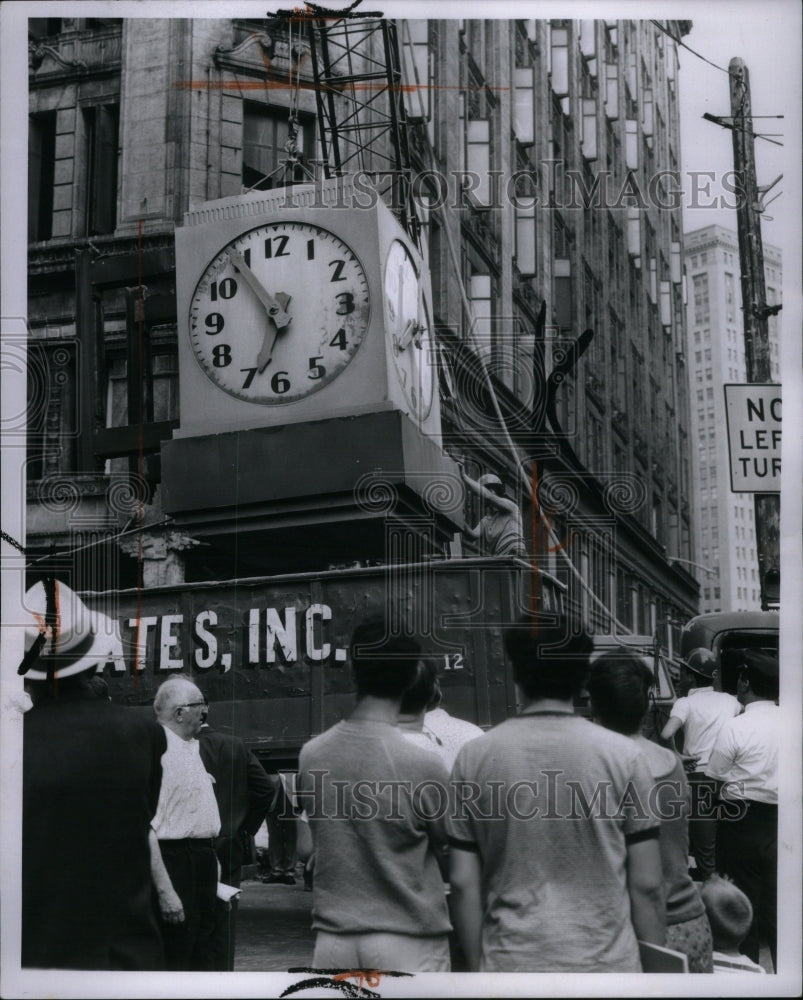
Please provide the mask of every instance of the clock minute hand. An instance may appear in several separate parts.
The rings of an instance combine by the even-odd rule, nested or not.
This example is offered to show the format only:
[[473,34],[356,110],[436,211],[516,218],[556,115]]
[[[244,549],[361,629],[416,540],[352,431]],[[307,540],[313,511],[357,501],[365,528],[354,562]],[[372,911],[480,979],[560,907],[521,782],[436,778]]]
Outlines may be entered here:
[[241,254],[232,248],[228,252],[230,259],[234,265],[266,310],[270,318],[274,323],[278,331],[288,326],[292,318],[284,309],[277,300],[266,291]]

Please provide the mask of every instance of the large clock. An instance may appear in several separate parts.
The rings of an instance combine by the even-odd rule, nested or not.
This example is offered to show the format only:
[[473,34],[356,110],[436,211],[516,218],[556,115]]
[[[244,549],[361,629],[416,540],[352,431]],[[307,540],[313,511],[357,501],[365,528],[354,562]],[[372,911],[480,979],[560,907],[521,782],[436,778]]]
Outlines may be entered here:
[[201,204],[189,211],[175,235],[181,421],[174,437],[183,438],[345,417],[391,409],[403,412],[420,432],[437,439],[440,433],[440,410],[433,358],[431,288],[425,258],[380,198],[366,200],[344,177],[319,183],[240,195]]
[[[207,376],[221,389],[239,399],[257,404],[277,405],[293,403],[323,388],[340,374],[355,356],[369,327],[371,305],[368,280],[362,265],[352,248],[334,233],[313,224],[298,221],[277,221],[250,228],[226,244],[209,261],[197,283],[189,305],[189,336],[194,356]],[[404,293],[405,316],[414,306],[411,276],[404,272],[408,284]],[[419,348],[405,348],[409,354]]]
[[427,417],[432,405],[434,383],[430,334],[429,309],[422,276],[405,244],[397,238],[391,243],[386,257],[383,282],[386,319],[386,333],[390,341],[390,349],[402,389],[413,415],[420,421]]

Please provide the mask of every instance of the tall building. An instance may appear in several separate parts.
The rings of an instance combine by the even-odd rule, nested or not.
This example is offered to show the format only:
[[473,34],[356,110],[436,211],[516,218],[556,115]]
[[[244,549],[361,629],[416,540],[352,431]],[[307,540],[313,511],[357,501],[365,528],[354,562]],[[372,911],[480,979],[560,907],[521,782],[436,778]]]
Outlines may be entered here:
[[[593,628],[654,634],[671,646],[680,625],[697,611],[697,583],[686,567],[693,558],[690,495],[687,357],[682,287],[678,43],[691,22],[471,20],[398,22],[407,122],[402,131],[414,166],[430,173],[417,189],[430,268],[444,451],[474,475],[495,471],[522,502],[528,545],[544,568],[564,580]],[[97,590],[309,571],[359,557],[360,532],[345,526],[310,545],[301,526],[279,532],[274,512],[240,529],[236,545],[229,530],[165,523],[162,445],[180,430],[174,232],[186,213],[214,200],[310,179],[322,173],[321,109],[316,102],[313,53],[305,29],[280,19],[143,19],[54,18],[30,20],[29,305],[31,406],[29,415],[28,550],[70,562],[77,586]],[[381,169],[388,140],[379,136],[358,162],[361,170]],[[333,87],[328,112],[343,129],[348,108],[345,94]],[[530,475],[545,519],[536,518],[520,469]],[[464,516],[472,524],[477,515],[470,498]],[[497,403],[486,391],[485,363]]]
[[[761,610],[761,598],[756,551],[753,494],[730,492],[729,451],[723,384],[746,382],[745,353],[738,241],[737,233],[716,224],[685,233],[685,260],[689,292],[687,306],[689,393],[691,404],[692,454],[695,549],[701,587],[701,612]],[[781,302],[782,258],[780,249],[764,244],[766,300],[769,306]],[[780,382],[779,351],[779,315],[768,317],[771,380]]]

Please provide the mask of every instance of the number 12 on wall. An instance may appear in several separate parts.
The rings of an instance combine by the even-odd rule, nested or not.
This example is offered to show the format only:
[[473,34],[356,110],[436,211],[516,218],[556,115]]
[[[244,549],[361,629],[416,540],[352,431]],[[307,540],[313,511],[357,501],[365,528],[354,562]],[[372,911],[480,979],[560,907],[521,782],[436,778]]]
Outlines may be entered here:
[[458,653],[444,654],[444,670],[460,670],[464,669],[464,662],[463,653],[456,652]]

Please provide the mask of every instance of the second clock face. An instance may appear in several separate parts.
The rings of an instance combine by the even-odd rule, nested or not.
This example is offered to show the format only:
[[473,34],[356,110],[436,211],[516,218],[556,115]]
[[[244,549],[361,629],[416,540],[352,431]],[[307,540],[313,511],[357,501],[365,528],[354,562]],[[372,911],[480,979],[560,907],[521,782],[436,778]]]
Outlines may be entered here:
[[208,264],[195,288],[189,310],[189,334],[195,357],[209,378],[225,392],[246,401],[269,405],[294,402],[318,390],[335,379],[355,355],[368,328],[370,316],[369,286],[363,267],[352,249],[333,233],[310,224],[294,222],[274,222],[246,231],[227,244]]
[[412,414],[418,420],[426,419],[432,406],[434,380],[431,358],[430,327],[428,305],[424,296],[422,281],[411,256],[401,241],[395,239],[390,246],[385,264],[384,285],[387,332],[391,340],[392,355],[402,389]]

